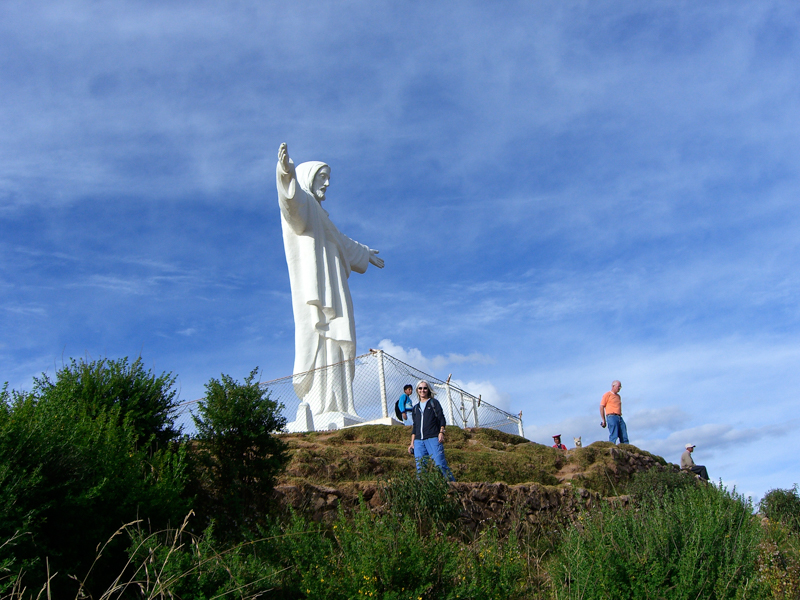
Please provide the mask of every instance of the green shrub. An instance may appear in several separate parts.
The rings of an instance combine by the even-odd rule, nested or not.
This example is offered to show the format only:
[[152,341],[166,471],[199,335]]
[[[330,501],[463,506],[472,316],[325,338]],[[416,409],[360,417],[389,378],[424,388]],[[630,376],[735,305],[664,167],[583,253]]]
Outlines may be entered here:
[[783,600],[795,600],[800,597],[800,537],[795,531],[778,521],[768,521],[763,526],[764,538],[759,545],[759,551],[757,561],[758,582],[765,597]]
[[627,488],[627,493],[634,496],[637,501],[642,502],[655,501],[660,503],[673,492],[698,486],[698,481],[695,476],[682,471],[656,467],[645,471],[634,474],[631,482]]
[[653,500],[640,510],[610,506],[580,516],[581,527],[574,527],[566,531],[554,570],[558,598],[606,599],[685,598],[721,599],[738,597],[755,585],[755,561],[760,534],[759,525],[753,517],[751,504],[737,493],[709,486],[699,486],[666,492],[661,502]]
[[518,540],[515,534],[510,534],[506,540],[501,540],[496,530],[488,527],[473,543],[461,545],[458,549],[456,560],[453,570],[447,574],[452,586],[448,594],[441,596],[448,598],[465,598],[479,600],[502,600],[535,598],[541,596],[532,594],[537,590],[531,576],[529,565],[528,549]]
[[33,395],[40,399],[55,400],[82,404],[85,413],[93,417],[116,408],[117,425],[121,426],[126,419],[135,434],[135,441],[138,448],[148,448],[152,451],[158,448],[164,448],[181,434],[174,424],[177,391],[173,388],[176,378],[169,372],[157,376],[145,369],[141,356],[131,363],[126,358],[115,360],[104,359],[88,362],[73,359],[57,372],[55,383],[45,374],[38,378],[34,378]]
[[[432,591],[442,589],[444,573],[452,568],[456,558],[456,544],[439,533],[419,534],[415,520],[391,514],[376,519],[363,504],[352,520],[348,521],[342,513],[331,529],[332,545],[321,555],[316,544],[310,547],[297,545],[297,564],[301,574],[300,589],[309,599],[348,599],[368,597],[390,599],[402,599],[437,597]],[[305,556],[304,550],[318,550]]]
[[414,518],[391,511],[381,516],[373,515],[363,503],[350,520],[341,512],[337,521],[327,528],[296,518],[281,540],[285,564],[297,571],[292,583],[285,582],[277,596],[330,600],[350,600],[356,598],[378,598],[386,600],[449,599],[494,599],[511,600],[531,597],[526,555],[522,547],[513,536],[503,543],[494,532],[488,532],[470,544],[457,541],[437,529],[421,533]]
[[794,531],[800,533],[800,495],[798,495],[798,487],[796,483],[791,489],[773,489],[767,492],[759,504],[759,512],[772,521],[776,521],[784,524]]
[[282,406],[270,399],[268,390],[262,389],[255,379],[257,372],[255,368],[241,384],[223,373],[220,380],[212,378],[206,386],[206,396],[199,404],[198,415],[194,417],[199,467],[197,473],[200,491],[197,504],[204,522],[215,519],[222,538],[236,539],[255,531],[259,522],[267,512],[275,479],[288,461],[287,446],[275,433],[284,428],[287,421],[280,414]]
[[[189,509],[182,495],[186,478],[185,452],[181,450],[152,452],[138,447],[138,437],[129,420],[121,418],[119,405],[104,406],[88,397],[77,403],[68,394],[59,392],[37,395],[21,393],[6,394],[0,416],[0,539],[5,540],[21,533],[14,544],[0,549],[0,560],[10,557],[34,579],[45,576],[47,557],[51,572],[60,572],[65,583],[68,575],[81,576],[95,560],[96,543],[107,538],[121,525],[145,514],[154,526],[164,526],[172,519],[179,519]],[[124,558],[124,548],[116,539],[108,548],[94,579],[102,579],[103,569],[114,570]]]
[[412,471],[396,473],[383,484],[382,491],[384,495],[387,509],[393,513],[405,516],[418,523],[421,531],[436,529],[448,532],[461,514],[461,506],[458,496],[436,466],[430,461],[426,461],[426,467],[418,474]]

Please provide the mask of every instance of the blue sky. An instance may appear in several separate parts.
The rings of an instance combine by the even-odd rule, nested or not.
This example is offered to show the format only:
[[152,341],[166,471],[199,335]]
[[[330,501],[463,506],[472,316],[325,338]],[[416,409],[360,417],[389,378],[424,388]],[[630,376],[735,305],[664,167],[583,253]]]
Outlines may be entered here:
[[342,232],[381,251],[387,268],[351,276],[360,353],[379,346],[441,378],[452,377],[513,413],[522,410],[528,438],[548,444],[553,433],[602,440],[597,404],[614,378],[623,381],[623,407],[632,443],[677,462],[685,442],[696,442],[695,458],[716,477],[757,498],[769,489],[798,483],[800,321],[799,224],[800,152],[800,7],[794,2],[379,2],[130,2],[5,0],[0,6],[0,375],[15,389],[29,389],[33,375],[54,372],[68,357],[143,357],[149,367],[178,374],[182,400],[199,398],[208,379],[224,372],[240,379],[258,365],[267,380],[292,373],[293,323],[274,181],[278,145],[285,140],[295,161],[324,160],[333,168],[326,207]]

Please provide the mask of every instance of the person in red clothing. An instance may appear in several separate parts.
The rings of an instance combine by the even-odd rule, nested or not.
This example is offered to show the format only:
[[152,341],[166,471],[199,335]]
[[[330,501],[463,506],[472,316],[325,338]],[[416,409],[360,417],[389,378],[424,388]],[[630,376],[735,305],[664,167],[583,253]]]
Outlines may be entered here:
[[605,393],[602,398],[600,403],[601,427],[605,428],[608,424],[609,434],[609,441],[616,443],[618,437],[621,443],[629,443],[626,425],[622,417],[621,406],[621,399],[619,393],[621,389],[621,382],[617,380],[612,382],[611,391]]
[[561,441],[561,435],[559,434],[553,436],[554,443],[552,447],[562,450],[567,450],[567,449],[566,445],[562,444]]

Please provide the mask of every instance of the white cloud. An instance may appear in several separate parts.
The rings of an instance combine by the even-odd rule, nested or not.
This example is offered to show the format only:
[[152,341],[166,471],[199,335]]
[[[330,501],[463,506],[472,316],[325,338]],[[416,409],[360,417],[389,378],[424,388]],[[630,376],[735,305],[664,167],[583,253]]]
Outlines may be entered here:
[[[705,456],[712,457],[717,456],[724,451],[749,447],[757,447],[766,439],[770,439],[769,446],[774,448],[775,439],[797,430],[800,423],[800,419],[791,419],[783,423],[751,428],[736,428],[729,424],[709,423],[686,429],[673,432],[665,438],[659,439],[641,440],[642,447],[668,458],[682,452],[686,443],[694,443]],[[676,458],[671,460],[676,463]]]
[[424,356],[420,350],[416,348],[407,349],[395,344],[389,339],[384,339],[379,342],[378,347],[382,350],[404,362],[425,372],[432,373],[437,372],[449,365],[454,364],[491,364],[495,361],[490,357],[477,352],[472,353],[467,355],[455,353],[450,353],[446,355],[437,355],[431,358]]
[[451,378],[451,384],[479,398],[482,402],[486,402],[498,408],[507,412],[511,412],[511,407],[510,396],[497,390],[493,383],[489,381],[465,381],[455,378]]
[[634,430],[638,432],[665,430],[663,429],[672,430],[682,426],[689,421],[691,417],[684,408],[677,406],[666,406],[662,408],[647,409],[636,411],[625,416],[626,423]]

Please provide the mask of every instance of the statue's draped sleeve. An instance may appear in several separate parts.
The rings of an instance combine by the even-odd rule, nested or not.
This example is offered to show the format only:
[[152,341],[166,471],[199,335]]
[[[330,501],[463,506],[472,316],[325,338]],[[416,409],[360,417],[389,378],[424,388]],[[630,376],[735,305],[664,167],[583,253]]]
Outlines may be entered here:
[[300,189],[294,173],[294,165],[290,158],[289,162],[290,168],[289,172],[285,172],[279,161],[276,169],[276,184],[278,191],[280,209],[283,218],[295,234],[300,235],[304,232],[308,221],[308,204],[304,198],[298,198],[298,191],[302,197],[306,194]]

